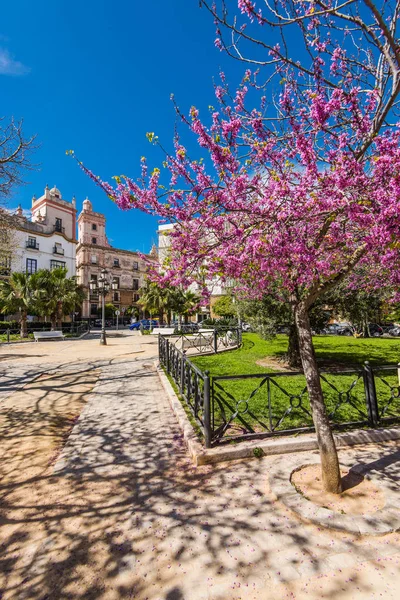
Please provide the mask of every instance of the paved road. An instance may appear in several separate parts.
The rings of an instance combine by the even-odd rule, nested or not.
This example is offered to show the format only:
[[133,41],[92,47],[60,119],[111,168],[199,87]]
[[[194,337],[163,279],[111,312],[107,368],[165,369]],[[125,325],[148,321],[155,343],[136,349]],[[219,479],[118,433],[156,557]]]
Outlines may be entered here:
[[[321,530],[312,525],[302,523],[288,510],[275,501],[268,489],[267,477],[270,458],[195,468],[188,459],[180,432],[165,398],[153,365],[154,346],[139,337],[129,337],[118,341],[99,357],[71,362],[58,360],[56,372],[97,369],[99,377],[64,449],[53,466],[32,484],[38,488],[36,503],[26,503],[21,496],[16,505],[7,507],[6,517],[15,529],[2,548],[3,566],[9,564],[9,573],[5,581],[4,599],[105,599],[136,598],[142,600],[237,600],[295,598],[375,599],[399,597],[399,534],[379,538],[362,538]],[[355,461],[373,461],[384,453],[394,453],[394,445],[353,451]],[[83,357],[99,348],[89,340],[71,353]]]

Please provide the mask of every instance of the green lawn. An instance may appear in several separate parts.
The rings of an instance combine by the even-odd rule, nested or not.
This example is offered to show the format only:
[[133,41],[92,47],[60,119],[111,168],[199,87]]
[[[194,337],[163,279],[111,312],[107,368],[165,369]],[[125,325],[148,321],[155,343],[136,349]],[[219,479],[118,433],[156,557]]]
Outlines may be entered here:
[[[240,349],[216,355],[197,357],[191,359],[202,371],[209,370],[214,380],[214,409],[215,427],[224,422],[238,409],[245,411],[242,416],[238,415],[229,431],[231,435],[248,430],[260,431],[266,429],[283,429],[304,427],[312,424],[304,376],[283,374],[268,380],[262,377],[228,380],[215,380],[217,376],[272,373],[278,370],[260,366],[255,363],[265,357],[280,357],[287,350],[287,336],[281,335],[270,341],[263,340],[256,334],[243,334],[243,345]],[[332,414],[332,420],[338,423],[365,420],[367,416],[363,383],[360,367],[366,359],[374,365],[393,364],[393,368],[386,372],[377,372],[376,385],[379,406],[382,411],[391,397],[391,385],[394,389],[398,384],[396,365],[400,360],[400,340],[392,339],[357,339],[334,336],[315,336],[314,341],[318,360],[322,367],[338,366],[344,369],[353,369],[357,372],[348,374],[332,373],[323,375],[322,384],[328,412]],[[391,404],[389,413],[400,415],[399,399],[397,397]]]

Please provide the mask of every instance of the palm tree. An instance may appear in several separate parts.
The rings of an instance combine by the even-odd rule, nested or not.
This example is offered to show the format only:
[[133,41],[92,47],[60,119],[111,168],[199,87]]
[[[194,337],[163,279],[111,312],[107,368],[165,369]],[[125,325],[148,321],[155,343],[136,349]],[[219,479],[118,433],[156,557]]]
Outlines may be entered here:
[[29,312],[34,311],[35,305],[35,280],[34,276],[23,272],[13,272],[8,280],[0,280],[0,309],[8,314],[20,313],[20,334],[21,338],[27,337],[27,317]]
[[200,299],[195,293],[190,290],[184,292],[179,288],[172,286],[161,287],[157,283],[153,282],[147,281],[145,287],[142,288],[139,304],[146,310],[152,314],[159,316],[160,324],[162,324],[164,319],[164,313],[167,317],[167,324],[170,325],[173,311],[180,316],[185,316],[185,322],[187,322],[189,316],[200,303]]
[[196,311],[200,304],[201,300],[200,296],[191,290],[187,290],[187,291],[183,293],[183,298],[184,300],[183,305],[183,309],[181,314],[183,315],[185,320],[185,324],[187,324],[189,317]]
[[149,312],[152,315],[159,317],[160,324],[163,324],[165,309],[165,295],[163,287],[162,289],[156,282],[147,281],[144,287],[140,291],[140,299],[138,303],[144,310]]
[[38,312],[45,316],[50,318],[52,330],[62,326],[62,317],[75,311],[75,307],[80,305],[85,298],[84,290],[78,284],[75,276],[68,278],[66,269],[62,267],[58,267],[50,271],[43,269],[36,273],[37,279],[35,298]]

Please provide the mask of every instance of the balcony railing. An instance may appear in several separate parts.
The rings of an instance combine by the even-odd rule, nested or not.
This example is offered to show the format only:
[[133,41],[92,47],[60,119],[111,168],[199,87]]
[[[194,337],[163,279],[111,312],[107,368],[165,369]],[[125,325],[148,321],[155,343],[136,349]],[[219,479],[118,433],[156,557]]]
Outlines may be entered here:
[[62,233],[65,234],[65,227],[57,226],[59,225],[54,225],[54,227],[53,231],[58,233]]
[[30,241],[26,241],[26,248],[28,249],[35,250],[39,250],[39,243]]
[[56,254],[60,255],[64,255],[64,249],[60,247],[54,246],[53,249],[53,253]]

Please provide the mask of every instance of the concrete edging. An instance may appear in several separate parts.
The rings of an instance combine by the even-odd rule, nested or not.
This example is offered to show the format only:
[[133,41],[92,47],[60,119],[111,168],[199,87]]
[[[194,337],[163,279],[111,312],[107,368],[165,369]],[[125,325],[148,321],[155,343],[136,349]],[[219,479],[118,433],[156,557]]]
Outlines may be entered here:
[[316,504],[309,500],[296,490],[290,479],[294,472],[307,465],[316,463],[316,455],[303,457],[296,456],[282,457],[271,465],[268,475],[270,487],[277,499],[303,519],[326,528],[349,532],[358,535],[383,535],[400,530],[400,514],[397,496],[381,477],[378,481],[374,475],[365,472],[365,465],[356,465],[352,470],[377,483],[385,496],[385,506],[370,515],[350,515],[342,514]]
[[[257,439],[230,444],[225,444],[215,448],[207,449],[203,447],[197,437],[180,401],[161,367],[155,362],[156,368],[172,409],[176,416],[193,461],[196,465],[211,464],[227,461],[248,458],[255,458],[254,449],[261,449],[264,455],[286,454],[314,450],[319,450],[315,434],[301,434],[296,437],[290,436],[277,438]],[[334,434],[337,448],[400,439],[400,427],[392,427],[373,430],[357,430]]]
[[159,365],[157,361],[155,361],[155,367],[172,409],[176,417],[183,434],[184,439],[189,451],[191,457],[195,465],[205,464],[206,461],[203,461],[203,457],[206,451],[202,446],[197,437],[181,403],[166,375]]

